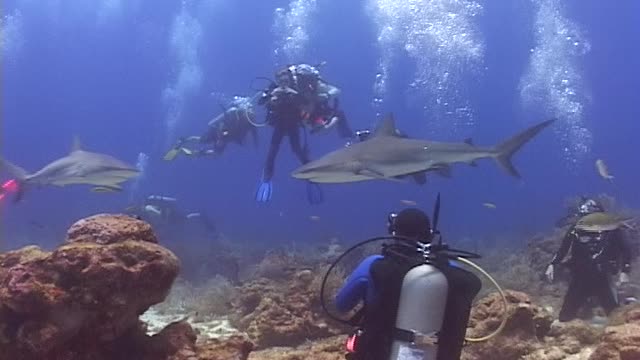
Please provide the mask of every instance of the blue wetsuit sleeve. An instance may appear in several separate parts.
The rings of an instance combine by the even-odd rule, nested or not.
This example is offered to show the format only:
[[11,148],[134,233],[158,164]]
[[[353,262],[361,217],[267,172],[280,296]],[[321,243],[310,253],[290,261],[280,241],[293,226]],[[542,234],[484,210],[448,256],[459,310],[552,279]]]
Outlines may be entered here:
[[382,255],[374,255],[368,257],[360,263],[348,278],[345,284],[338,293],[335,300],[336,308],[339,312],[347,312],[353,308],[362,300],[366,298],[371,279],[370,276],[370,267],[377,259],[382,259]]

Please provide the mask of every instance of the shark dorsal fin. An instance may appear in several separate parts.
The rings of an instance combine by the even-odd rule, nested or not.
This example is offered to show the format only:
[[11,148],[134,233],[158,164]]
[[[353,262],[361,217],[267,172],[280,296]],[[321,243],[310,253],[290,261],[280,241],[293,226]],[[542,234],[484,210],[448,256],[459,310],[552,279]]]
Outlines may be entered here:
[[471,137],[464,139],[464,143],[468,145],[474,146],[474,145],[473,141]]
[[81,142],[79,136],[75,135],[74,135],[70,153],[71,153],[82,150],[82,147]]
[[385,116],[380,125],[376,130],[374,136],[397,136],[394,115],[390,113]]

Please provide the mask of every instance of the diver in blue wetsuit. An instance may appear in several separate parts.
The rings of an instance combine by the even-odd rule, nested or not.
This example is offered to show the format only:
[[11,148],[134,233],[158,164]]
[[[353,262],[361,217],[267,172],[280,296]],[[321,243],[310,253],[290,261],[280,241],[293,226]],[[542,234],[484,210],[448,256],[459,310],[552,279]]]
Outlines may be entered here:
[[[263,92],[258,104],[265,106],[267,111],[267,123],[273,126],[273,133],[263,172],[261,182],[256,193],[256,202],[270,202],[273,191],[272,179],[274,174],[275,160],[284,136],[288,137],[293,152],[301,163],[305,164],[310,161],[307,143],[302,144],[301,133],[306,125],[311,127],[311,134],[336,126],[341,137],[349,138],[353,136],[352,132],[348,125],[343,111],[339,109],[337,99],[338,89],[322,80],[316,68],[306,64],[290,65],[276,74],[276,82]],[[310,203],[315,204],[322,202],[323,194],[318,184],[307,182],[307,196]]]
[[[379,255],[374,255],[366,258],[356,268],[336,295],[335,302],[336,309],[343,313],[349,312],[362,302],[363,306],[351,322],[358,324],[360,329],[349,338],[347,360],[381,360],[398,359],[404,357],[394,357],[392,350],[394,341],[401,340],[411,335],[405,330],[396,328],[396,319],[403,317],[424,318],[424,309],[432,303],[433,298],[419,301],[419,309],[401,308],[400,298],[405,292],[403,281],[407,273],[424,262],[424,256],[415,250],[418,243],[430,243],[433,237],[429,217],[419,209],[410,208],[397,213],[391,213],[389,217],[388,230],[391,235],[401,237]],[[437,265],[438,270],[447,278],[444,293],[446,304],[442,324],[437,335],[437,357],[428,359],[451,360],[460,358],[470,311],[473,299],[481,287],[480,279],[473,274],[459,267],[454,260],[446,260]],[[437,298],[443,289],[428,288],[426,292]]]

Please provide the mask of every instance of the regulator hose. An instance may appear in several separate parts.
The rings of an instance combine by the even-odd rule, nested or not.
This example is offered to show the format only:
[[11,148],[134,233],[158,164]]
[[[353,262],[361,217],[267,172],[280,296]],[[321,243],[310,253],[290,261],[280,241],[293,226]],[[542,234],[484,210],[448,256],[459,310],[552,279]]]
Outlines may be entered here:
[[505,294],[503,290],[493,277],[491,276],[483,269],[480,266],[469,260],[461,257],[456,257],[456,260],[461,262],[476,270],[484,276],[495,286],[501,297],[502,301],[504,305],[504,309],[502,321],[496,330],[490,334],[482,337],[476,338],[465,338],[466,341],[472,343],[477,343],[486,341],[498,335],[504,328],[506,324],[508,317],[508,302]]

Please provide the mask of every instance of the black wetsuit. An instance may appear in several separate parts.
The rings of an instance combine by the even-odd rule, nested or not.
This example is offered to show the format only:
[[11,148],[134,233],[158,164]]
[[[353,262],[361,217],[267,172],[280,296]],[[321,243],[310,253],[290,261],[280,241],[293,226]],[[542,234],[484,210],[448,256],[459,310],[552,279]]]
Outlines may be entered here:
[[292,150],[302,164],[310,162],[307,145],[303,146],[301,141],[302,119],[301,108],[304,100],[300,95],[291,93],[279,96],[276,101],[270,101],[266,103],[267,109],[267,122],[273,126],[273,131],[265,165],[263,176],[263,181],[270,181],[274,174],[275,160],[284,136],[288,136]]
[[563,239],[561,246],[551,263],[553,265],[560,264],[571,249],[571,258],[567,264],[571,272],[571,279],[559,316],[560,322],[569,321],[577,317],[579,311],[591,297],[596,297],[607,314],[618,305],[617,297],[611,282],[611,276],[621,271],[626,273],[630,272],[631,251],[624,239],[623,231],[619,229],[600,233],[580,231],[572,228],[567,233]]

